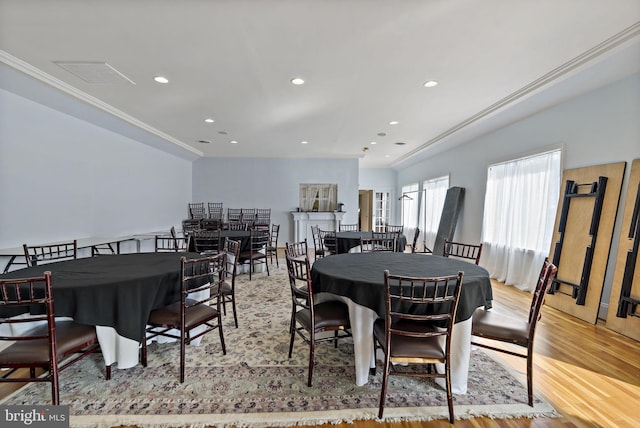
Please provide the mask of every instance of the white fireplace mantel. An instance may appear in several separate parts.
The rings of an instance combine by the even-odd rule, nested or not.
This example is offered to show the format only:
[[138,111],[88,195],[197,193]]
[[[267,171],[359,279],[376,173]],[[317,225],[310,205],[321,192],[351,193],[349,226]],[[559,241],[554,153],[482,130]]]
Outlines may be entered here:
[[311,226],[317,225],[320,229],[337,231],[345,213],[336,211],[330,212],[317,212],[293,211],[292,214],[294,222],[294,241],[299,242],[305,239],[313,246],[313,237],[311,233]]

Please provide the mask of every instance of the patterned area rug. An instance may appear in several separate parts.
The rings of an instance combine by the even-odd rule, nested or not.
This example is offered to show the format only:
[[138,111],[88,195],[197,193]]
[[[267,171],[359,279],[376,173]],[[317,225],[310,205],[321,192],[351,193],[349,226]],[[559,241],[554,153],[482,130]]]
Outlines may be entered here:
[[[199,346],[188,346],[185,384],[179,384],[179,345],[153,343],[149,348],[149,366],[114,371],[112,380],[105,382],[103,362],[99,355],[82,361],[62,372],[60,377],[61,403],[70,406],[71,427],[108,427],[133,424],[143,427],[259,426],[334,423],[364,419],[376,419],[382,378],[380,361],[376,376],[371,376],[368,385],[359,387],[355,384],[353,345],[345,341],[336,350],[331,343],[317,346],[312,388],[306,386],[308,346],[296,337],[293,356],[288,360],[290,300],[286,271],[281,260],[279,270],[274,266],[269,277],[264,273],[254,274],[251,282],[245,274],[238,276],[237,289],[239,328],[234,327],[231,311],[224,317],[224,332],[228,355],[223,356],[217,333],[209,333]],[[527,406],[526,388],[506,369],[479,349],[472,352],[467,395],[453,395],[456,419],[487,415],[493,418],[559,416],[549,404],[537,397],[534,408]],[[445,391],[430,380],[392,376],[389,383],[384,419],[390,421],[448,418]],[[49,384],[31,384],[11,395],[1,404],[44,404],[50,401]]]

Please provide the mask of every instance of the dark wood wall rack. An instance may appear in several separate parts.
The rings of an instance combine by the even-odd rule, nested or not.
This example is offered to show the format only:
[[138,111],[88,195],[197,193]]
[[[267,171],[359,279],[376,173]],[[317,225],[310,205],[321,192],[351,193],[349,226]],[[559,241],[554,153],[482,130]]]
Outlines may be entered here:
[[640,244],[640,184],[639,182],[628,235],[628,239],[633,239],[633,245],[631,250],[627,252],[619,302],[616,316],[622,318],[629,316],[633,316],[640,317],[640,314],[637,313],[637,307],[640,303],[640,299],[635,299],[631,297],[632,285],[633,280],[637,263]]
[[[550,294],[560,293],[569,295],[576,300],[576,305],[585,305],[586,298],[598,229],[600,221],[606,188],[607,181],[607,177],[600,176],[596,182],[583,184],[578,184],[571,180],[566,181],[565,191],[558,231],[560,232],[560,237],[556,244],[553,259],[553,264],[559,267],[564,241],[566,228],[571,200],[575,198],[594,197],[594,204],[589,233],[591,237],[591,242],[586,248],[580,283],[577,284],[557,278],[562,273],[558,270],[558,275],[554,280],[548,292]],[[559,285],[569,285],[572,289],[571,294],[562,292]],[[590,186],[589,192],[583,193],[579,193],[580,187]]]

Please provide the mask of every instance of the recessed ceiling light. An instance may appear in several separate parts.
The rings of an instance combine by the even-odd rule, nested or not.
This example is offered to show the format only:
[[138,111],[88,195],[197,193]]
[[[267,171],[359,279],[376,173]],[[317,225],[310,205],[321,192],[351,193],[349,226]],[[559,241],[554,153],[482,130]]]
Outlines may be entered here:
[[210,123],[214,123],[214,119],[210,118],[206,118],[205,121],[205,122]]
[[378,133],[377,135],[382,137],[386,136],[386,133],[382,132]]
[[308,141],[302,141],[299,143],[304,144],[308,144]]
[[433,80],[429,80],[424,83],[424,86],[428,88],[434,87],[438,85],[438,82]]
[[370,142],[371,145],[375,145],[378,143],[375,141]]
[[153,78],[156,82],[165,84],[169,82],[169,81],[166,77],[162,76],[157,76]]
[[389,124],[392,125],[396,125],[400,123],[397,121],[390,121]]
[[386,158],[392,157],[389,155],[385,155],[385,159]]
[[212,142],[208,140],[198,140],[199,143],[205,144],[209,144]]
[[235,140],[231,140],[230,143],[232,144],[236,144],[239,142]]
[[301,78],[298,77],[296,78],[291,79],[291,83],[294,85],[301,85],[305,83],[305,81]]
[[218,131],[218,134],[225,135],[229,134],[225,131],[221,130],[222,131]]
[[404,142],[397,142],[393,144],[401,146],[407,144]]

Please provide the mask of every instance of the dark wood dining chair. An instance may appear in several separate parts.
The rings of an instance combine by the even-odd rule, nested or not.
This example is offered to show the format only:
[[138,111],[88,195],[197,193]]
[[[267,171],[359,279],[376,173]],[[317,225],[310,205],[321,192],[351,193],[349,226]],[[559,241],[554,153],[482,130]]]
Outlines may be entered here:
[[222,221],[217,219],[206,218],[201,220],[200,221],[200,228],[204,230],[214,230],[221,229],[222,227]]
[[279,232],[280,225],[276,224],[271,225],[269,244],[268,243],[267,252],[271,264],[273,264],[273,258],[275,257],[276,262],[276,266],[279,267],[278,257],[277,253]]
[[404,227],[401,225],[385,225],[383,233],[384,232],[395,232],[402,235]]
[[359,225],[357,224],[342,224],[342,222],[339,226],[339,230],[340,232],[349,231],[359,231]]
[[249,280],[252,280],[252,274],[255,270],[256,265],[264,265],[268,276],[270,275],[269,270],[269,266],[267,256],[267,249],[269,245],[270,235],[269,230],[255,229],[250,229],[250,239],[249,248],[245,251],[240,251],[239,258],[240,263],[249,262],[250,265],[249,270]]
[[169,235],[155,235],[155,252],[185,252],[187,249],[187,241],[182,237],[178,237],[174,227],[171,227]]
[[285,253],[289,255],[290,258],[309,257],[308,250],[307,238],[302,241],[285,244]]
[[200,230],[202,229],[201,224],[199,219],[185,219],[187,220],[183,220],[181,225],[182,227],[182,232],[183,236],[188,237],[189,237],[192,232],[195,231]]
[[242,208],[241,211],[241,222],[247,225],[247,228],[252,228],[256,223],[256,209],[254,208]]
[[203,230],[193,231],[190,236],[191,244],[192,242],[193,251],[206,255],[212,255],[220,252],[224,242],[221,238],[221,233],[219,229],[214,230]]
[[362,247],[362,239],[361,242],[361,252],[374,251],[396,251],[401,252],[397,246],[400,241],[401,232],[379,232],[373,231],[371,237],[365,237],[364,240],[367,241],[371,241],[369,247],[364,249]]
[[[384,273],[385,291],[385,317],[374,321],[374,348],[376,343],[381,347],[384,353],[384,368],[378,417],[382,419],[387,391],[389,375],[398,375],[445,379],[447,399],[449,411],[449,422],[454,423],[453,400],[451,386],[451,337],[463,279],[463,273],[443,277],[417,278],[391,274],[386,269]],[[406,369],[397,364],[392,368],[390,363],[405,363],[409,365],[419,364],[426,367],[432,364],[444,364],[444,372]]]
[[396,240],[393,236],[391,237],[362,237],[360,240],[360,250],[362,253],[378,251],[396,252]]
[[204,203],[189,203],[188,205],[189,215],[189,219],[199,220],[202,219],[206,218],[206,214],[205,210]]
[[[29,317],[0,317],[0,326],[7,329],[0,337],[0,345],[8,344],[0,352],[0,368],[4,369],[0,378],[0,382],[49,382],[51,386],[52,405],[59,405],[59,372],[92,353],[100,350],[94,326],[79,324],[69,320],[55,320],[53,298],[51,273],[46,271],[43,276],[0,280],[0,306],[5,310],[15,311],[16,314],[27,313],[34,308],[43,309],[42,314]],[[23,368],[29,368],[29,376],[19,375],[17,371]],[[110,378],[110,367],[106,367],[106,379]],[[40,367],[45,373],[41,375],[35,372]],[[21,333],[12,333],[17,330]]]
[[443,255],[446,257],[453,257],[463,259],[468,259],[473,261],[478,266],[482,250],[482,243],[478,245],[451,241],[445,239],[444,244],[444,248]]
[[[291,290],[296,299],[308,300],[308,291],[306,282],[307,278],[307,271],[302,269],[300,265],[295,265],[294,268],[296,279],[296,288]],[[285,257],[288,257],[292,259],[301,259],[308,258],[308,252],[307,239],[303,241],[288,243],[290,242],[285,243]],[[291,317],[290,322],[290,328],[289,330],[290,334],[294,334],[295,318],[295,314],[297,310],[297,303],[292,303]]]
[[[339,340],[351,336],[348,309],[346,304],[340,301],[327,301],[316,304],[313,295],[313,287],[310,272],[310,264],[308,256],[293,258],[289,256],[290,250],[285,252],[292,300],[292,316],[290,326],[290,342],[288,358],[291,358],[296,334],[300,336],[304,342],[309,345],[309,357],[307,386],[312,387],[315,348],[316,344],[333,340],[337,348]],[[325,332],[334,332],[334,335],[321,335]]]
[[[142,341],[141,358],[143,366],[147,367],[147,340],[160,336],[176,339],[180,342],[180,383],[184,383],[185,373],[185,360],[186,346],[198,338],[211,331],[218,330],[223,354],[227,355],[223,332],[221,314],[221,285],[225,279],[227,254],[222,252],[215,255],[192,259],[181,257],[181,276],[180,301],[152,311],[147,322],[146,339]],[[202,328],[195,334],[194,329],[198,327]]]
[[324,256],[337,254],[337,241],[336,232],[331,230],[327,230],[319,229],[319,238],[324,252]]
[[267,226],[271,224],[271,209],[269,208],[258,208],[255,212],[255,224],[258,225],[267,225]]
[[[529,406],[533,406],[533,354],[534,341],[537,323],[541,317],[541,309],[544,303],[544,298],[557,273],[557,267],[546,258],[543,264],[531,302],[527,317],[522,319],[505,315],[494,309],[487,310],[481,307],[475,311],[472,318],[472,344],[481,347],[527,359],[527,376],[528,402]],[[518,346],[523,352],[508,349],[509,345],[497,347],[500,343]]]
[[23,244],[23,249],[25,256],[26,262],[29,267],[52,262],[76,259],[78,251],[77,244],[77,240],[73,240],[73,241],[55,244],[37,245],[31,245]]
[[227,211],[227,223],[242,223],[242,209],[238,208],[228,208]]
[[247,224],[240,222],[230,222],[224,224],[222,229],[225,230],[240,231],[244,231],[248,230]]
[[324,246],[320,237],[320,230],[318,225],[311,226],[312,237],[314,245],[314,261],[327,255],[327,251]]
[[216,220],[221,223],[223,222],[223,203],[221,202],[209,202],[208,205],[208,218],[212,220]]
[[236,303],[235,286],[237,274],[237,269],[241,245],[241,241],[232,240],[228,238],[225,238],[225,243],[223,247],[223,251],[227,256],[225,266],[226,271],[224,280],[221,284],[222,289],[221,294],[222,304],[224,315],[226,315],[226,303],[231,303],[235,326],[238,329],[238,321]]

